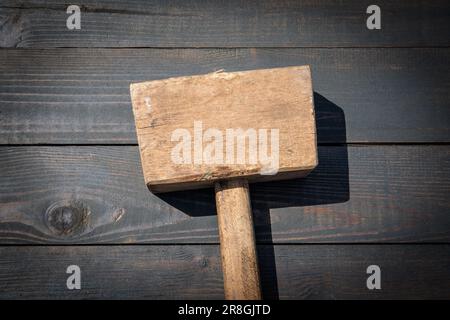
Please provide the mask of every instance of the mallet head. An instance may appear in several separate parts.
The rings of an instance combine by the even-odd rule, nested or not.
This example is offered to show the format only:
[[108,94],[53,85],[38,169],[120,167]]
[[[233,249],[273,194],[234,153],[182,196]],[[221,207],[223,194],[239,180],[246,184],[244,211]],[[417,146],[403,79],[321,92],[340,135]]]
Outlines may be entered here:
[[304,176],[312,170],[318,163],[312,84],[309,66],[292,67],[236,72],[217,72],[204,75],[181,77],[131,84],[131,95],[144,176],[148,187],[155,192],[200,188],[214,185],[215,181],[234,178],[244,178],[251,182],[286,179]]

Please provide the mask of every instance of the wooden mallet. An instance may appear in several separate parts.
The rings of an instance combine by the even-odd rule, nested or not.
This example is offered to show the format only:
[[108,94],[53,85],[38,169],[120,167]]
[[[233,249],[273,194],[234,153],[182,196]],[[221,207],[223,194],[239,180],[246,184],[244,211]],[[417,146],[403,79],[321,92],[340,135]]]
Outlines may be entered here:
[[225,299],[261,299],[261,291],[248,182],[266,181],[302,177],[311,171],[318,163],[312,84],[309,66],[290,67],[238,72],[216,72],[204,75],[181,77],[132,84],[130,90],[144,176],[148,188],[154,193],[214,186],[218,218],[225,294]]

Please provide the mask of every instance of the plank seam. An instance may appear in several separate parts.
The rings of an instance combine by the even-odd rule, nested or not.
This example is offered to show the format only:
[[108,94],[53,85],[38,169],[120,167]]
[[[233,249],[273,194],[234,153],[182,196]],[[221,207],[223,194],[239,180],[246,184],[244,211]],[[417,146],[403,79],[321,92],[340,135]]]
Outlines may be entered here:
[[[0,244],[0,248],[5,247],[92,247],[96,246],[100,247],[125,246],[129,247],[132,246],[219,246],[220,242],[208,243],[188,243],[183,243],[86,243],[54,244],[50,243],[46,244]],[[416,246],[443,246],[441,245],[450,246],[450,242],[351,242],[329,243],[325,243],[321,242],[317,243],[312,242],[310,243],[273,243],[257,242],[257,246],[409,246],[407,245]]]

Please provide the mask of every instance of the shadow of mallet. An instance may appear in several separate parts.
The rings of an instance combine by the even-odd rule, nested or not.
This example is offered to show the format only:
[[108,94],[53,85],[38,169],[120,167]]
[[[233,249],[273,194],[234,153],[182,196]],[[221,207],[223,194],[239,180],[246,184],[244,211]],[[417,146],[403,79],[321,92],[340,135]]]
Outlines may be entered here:
[[219,229],[225,294],[225,299],[261,299],[261,293],[257,257],[248,182],[286,179],[306,176],[318,163],[313,98],[310,69],[306,66],[300,66],[230,73],[218,72],[203,75],[182,77],[132,84],[130,89],[144,176],[147,185],[152,192],[163,192],[214,186],[215,190]]

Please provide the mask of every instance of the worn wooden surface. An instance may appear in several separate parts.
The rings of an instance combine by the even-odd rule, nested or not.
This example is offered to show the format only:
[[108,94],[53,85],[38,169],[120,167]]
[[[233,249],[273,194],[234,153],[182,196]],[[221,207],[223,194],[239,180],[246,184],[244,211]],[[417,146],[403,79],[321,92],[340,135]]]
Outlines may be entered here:
[[[0,247],[0,280],[2,284],[1,299],[28,298],[78,299],[82,298],[171,299],[224,299],[219,252],[218,245],[199,245],[185,246],[168,246],[44,246]],[[261,273],[263,296],[269,299],[277,298],[286,299],[394,299],[400,297],[407,299],[449,299],[450,267],[450,246],[446,245],[312,245],[305,246],[267,245],[257,246],[261,265]],[[366,290],[366,268],[372,264],[378,264],[382,269],[382,290]],[[82,290],[65,289],[67,266],[75,263],[80,266],[82,273]]]
[[[132,84],[130,89],[145,182],[153,192],[162,192],[212,187],[215,181],[239,177],[254,182],[303,177],[317,166],[317,141],[310,70],[308,66],[294,66],[296,67],[277,68],[239,72],[216,72],[198,76],[178,77]],[[262,136],[266,139],[265,148],[261,147],[264,141]]]
[[215,183],[215,194],[220,244],[221,264],[223,272],[224,284],[224,295],[227,300],[258,300],[262,299],[260,281],[260,274],[258,264],[252,209],[248,182],[244,179],[236,179],[227,181],[220,181]]
[[149,47],[274,47],[387,46],[448,46],[450,42],[450,29],[448,25],[448,2],[444,0],[399,0],[395,1],[379,0],[375,3],[382,9],[382,30],[371,31],[366,28],[366,8],[374,2],[367,0],[354,0],[338,2],[332,0],[282,1],[271,0],[255,1],[238,0],[218,1],[181,0],[134,1],[80,0],[76,2],[82,9],[81,31],[68,30],[65,23],[68,16],[65,12],[68,4],[55,0],[3,0],[0,5],[0,30],[0,46],[7,47]]
[[[319,168],[306,179],[251,185],[251,191],[264,297],[285,299],[302,298],[432,298],[449,299],[450,187],[450,134],[449,5],[447,0],[378,1],[382,14],[382,30],[367,30],[365,9],[372,1],[215,1],[124,1],[109,0],[81,1],[82,31],[70,31],[65,28],[66,3],[55,0],[3,0],[0,5],[0,70],[0,298],[224,298],[213,189],[157,195],[148,194],[141,171],[129,93],[129,83],[178,76],[202,74],[218,70],[235,71],[310,64],[312,71],[319,150]],[[82,291],[65,290],[66,267],[78,263],[82,269]],[[382,268],[382,291],[366,290],[366,267],[374,263]]]
[[[138,146],[68,146],[50,147],[38,146],[0,147],[0,204],[1,210],[0,243],[82,244],[91,243],[141,243],[146,242],[169,243],[218,243],[217,221],[215,216],[214,193],[212,189],[170,193],[156,196],[148,192],[142,177]],[[292,243],[405,242],[450,242],[450,205],[448,197],[450,190],[450,149],[446,146],[327,146],[319,147],[319,165],[307,178],[294,180],[255,184],[250,187],[258,242]],[[58,223],[58,208],[73,208],[72,218],[66,224]]]
[[0,50],[0,144],[137,144],[129,90],[129,83],[170,77],[206,73],[221,69],[229,71],[246,70],[295,65],[311,65],[315,94],[316,120],[319,143],[392,142],[450,143],[450,108],[447,94],[450,89],[450,48],[411,49],[407,48],[393,48],[359,49],[339,48],[335,49],[175,49],[171,50],[157,49],[69,49],[47,50]]

